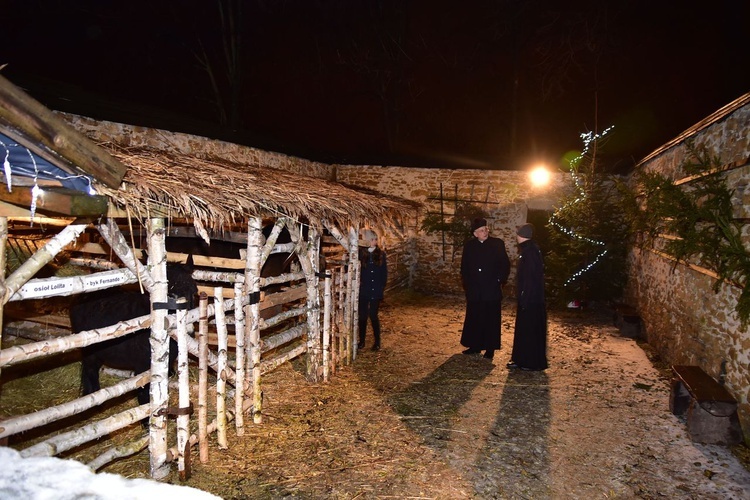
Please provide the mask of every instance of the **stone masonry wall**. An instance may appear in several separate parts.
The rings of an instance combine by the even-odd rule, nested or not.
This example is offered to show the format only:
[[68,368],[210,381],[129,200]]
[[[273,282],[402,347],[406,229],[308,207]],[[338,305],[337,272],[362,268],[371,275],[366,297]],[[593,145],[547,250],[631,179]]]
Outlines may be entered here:
[[[556,176],[548,189],[537,189],[532,187],[525,172],[512,171],[457,170],[377,166],[338,166],[336,180],[345,184],[368,188],[385,194],[398,196],[424,204],[415,219],[409,222],[406,237],[413,238],[418,259],[412,263],[410,282],[411,287],[423,292],[437,294],[449,294],[462,293],[459,271],[462,251],[443,244],[441,234],[429,234],[419,230],[422,221],[428,212],[440,213],[440,193],[442,184],[444,213],[452,215],[455,205],[454,199],[472,201],[489,213],[488,222],[491,235],[503,239],[512,264],[516,263],[517,251],[515,229],[518,225],[525,223],[529,207],[545,209],[551,208],[562,180],[562,174]],[[506,295],[513,295],[514,264],[511,277],[504,291]]]
[[250,147],[188,134],[172,132],[163,130],[97,120],[77,115],[57,113],[65,120],[80,132],[98,142],[109,142],[128,147],[144,147],[164,151],[173,151],[201,158],[218,158],[241,164],[270,167],[303,174],[308,176],[332,180],[335,170],[333,166],[279,153],[266,151]]
[[[726,387],[740,402],[740,418],[746,442],[750,442],[750,331],[741,325],[734,310],[741,289],[735,285],[722,283],[717,294],[712,289],[715,279],[700,270],[680,264],[675,267],[674,262],[653,251],[634,249],[630,256],[630,275],[628,288],[626,292],[629,302],[639,310],[649,343],[655,347],[664,360],[672,364],[698,365],[717,380],[724,378]],[[687,135],[698,147],[705,146],[714,154],[720,157],[722,165],[734,164],[734,168],[723,174],[730,189],[734,189],[735,217],[750,218],[750,167],[747,162],[750,155],[750,103]],[[640,168],[661,173],[677,181],[686,177],[680,168],[688,154],[686,143],[682,141],[645,162]],[[750,243],[747,224],[744,232],[746,248]]]

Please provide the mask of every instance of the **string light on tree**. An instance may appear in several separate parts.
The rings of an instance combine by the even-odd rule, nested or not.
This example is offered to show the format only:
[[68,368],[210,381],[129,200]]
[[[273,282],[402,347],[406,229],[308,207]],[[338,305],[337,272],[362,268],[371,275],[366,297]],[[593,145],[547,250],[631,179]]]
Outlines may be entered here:
[[585,157],[589,150],[592,144],[601,139],[614,128],[610,126],[601,133],[595,134],[591,132],[583,133],[580,136],[584,144],[583,152],[570,161],[572,179],[579,192],[579,196],[567,203],[557,210],[550,216],[549,223],[558,229],[563,233],[570,237],[599,247],[602,249],[591,262],[581,269],[577,271],[564,282],[564,286],[568,286],[594,267],[607,253],[605,242],[593,239],[579,234],[571,228],[564,227],[557,221],[564,213],[575,205],[586,200],[587,196],[586,192],[577,173],[578,166]]

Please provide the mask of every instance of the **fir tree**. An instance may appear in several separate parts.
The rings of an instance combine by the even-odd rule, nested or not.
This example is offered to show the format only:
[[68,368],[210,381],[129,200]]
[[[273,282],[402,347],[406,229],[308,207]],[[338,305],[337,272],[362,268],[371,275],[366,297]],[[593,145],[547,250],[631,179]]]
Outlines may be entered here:
[[570,163],[571,185],[560,206],[549,219],[549,252],[546,258],[547,291],[551,302],[561,305],[573,300],[588,301],[612,301],[620,298],[627,279],[627,249],[629,232],[622,201],[622,192],[616,179],[597,170],[596,159],[597,144],[610,129],[600,134],[583,134],[584,152]]

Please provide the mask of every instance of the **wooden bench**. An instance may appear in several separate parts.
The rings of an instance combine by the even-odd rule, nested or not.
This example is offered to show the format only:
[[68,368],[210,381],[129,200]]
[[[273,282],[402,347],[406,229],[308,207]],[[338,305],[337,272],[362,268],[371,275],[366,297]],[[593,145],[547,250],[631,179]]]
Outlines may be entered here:
[[742,438],[737,412],[737,401],[725,388],[698,366],[682,365],[673,365],[672,370],[674,375],[671,383],[670,409],[674,415],[687,415],[687,430],[692,440],[701,443],[730,445],[739,443]]

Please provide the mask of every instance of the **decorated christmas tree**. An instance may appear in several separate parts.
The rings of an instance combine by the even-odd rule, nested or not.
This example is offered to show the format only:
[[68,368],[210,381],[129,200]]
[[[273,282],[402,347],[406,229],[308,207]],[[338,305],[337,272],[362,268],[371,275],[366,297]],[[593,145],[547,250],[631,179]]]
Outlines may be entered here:
[[593,301],[606,302],[620,299],[626,281],[627,271],[627,246],[629,235],[628,225],[623,208],[621,189],[614,178],[597,169],[596,153],[602,139],[612,128],[598,134],[589,133],[581,135],[584,141],[584,151],[569,162],[570,182],[568,193],[549,219],[549,251],[546,257],[547,292],[551,303],[576,307]]

